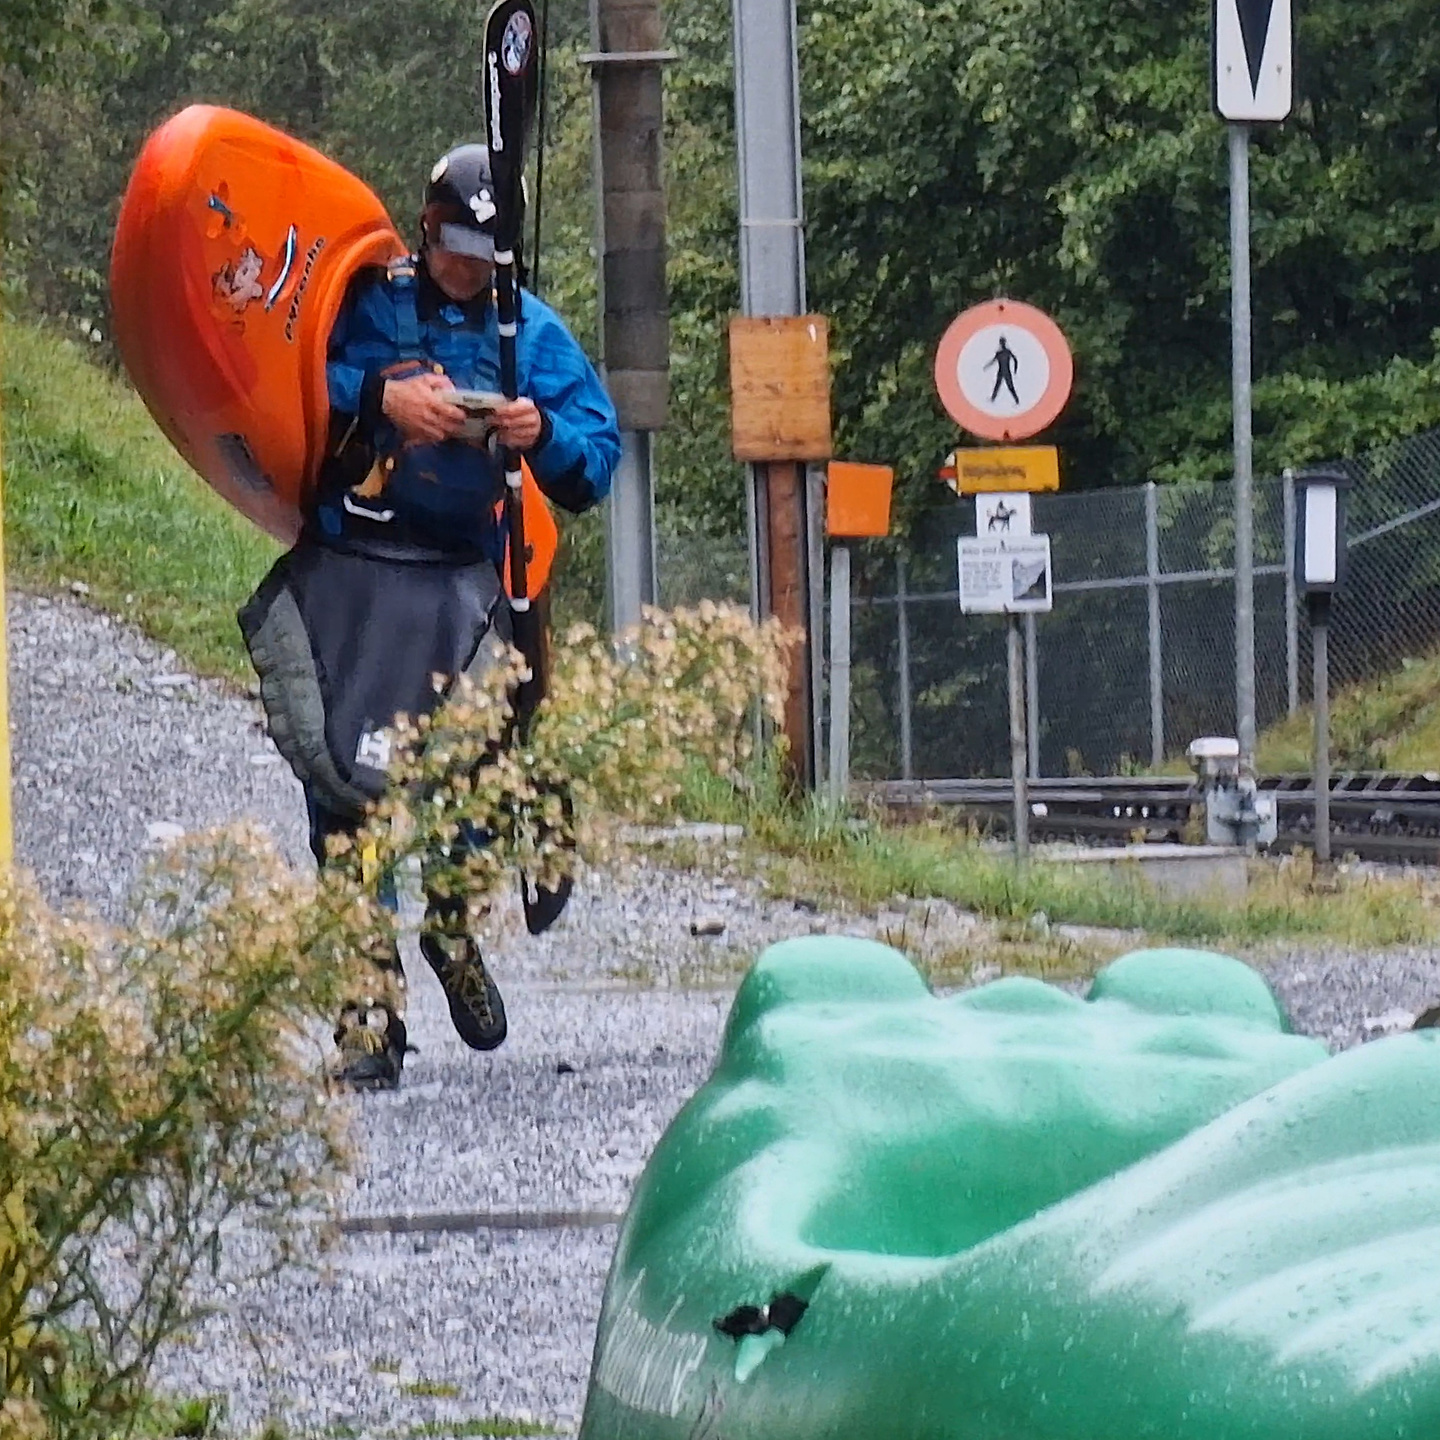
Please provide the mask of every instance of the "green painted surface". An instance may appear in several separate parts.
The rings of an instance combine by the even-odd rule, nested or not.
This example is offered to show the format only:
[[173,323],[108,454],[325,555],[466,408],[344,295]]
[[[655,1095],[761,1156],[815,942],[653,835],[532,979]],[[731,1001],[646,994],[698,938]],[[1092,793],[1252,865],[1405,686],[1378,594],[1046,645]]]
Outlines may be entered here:
[[[1317,1043],[1294,1035],[1265,983],[1237,960],[1182,950],[1126,956],[1097,978],[1087,1001],[1022,978],[935,1000],[904,957],[871,942],[820,938],[781,944],[765,954],[736,997],[716,1073],[671,1126],[642,1177],[616,1253],[602,1315],[581,1440],[1304,1440],[1435,1440],[1440,1434],[1440,1031],[1400,1036],[1330,1059]],[[786,1293],[807,1306],[794,1324],[770,1325],[755,1309]],[[719,1319],[749,1317],[751,1333],[732,1337],[715,1329]]]

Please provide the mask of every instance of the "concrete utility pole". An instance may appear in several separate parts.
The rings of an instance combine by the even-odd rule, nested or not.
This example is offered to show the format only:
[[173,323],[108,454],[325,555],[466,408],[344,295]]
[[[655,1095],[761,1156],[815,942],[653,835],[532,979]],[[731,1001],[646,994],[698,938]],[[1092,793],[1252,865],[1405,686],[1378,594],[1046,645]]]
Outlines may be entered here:
[[[740,211],[740,255],[742,310],[745,316],[800,316],[806,309],[801,177],[797,37],[794,0],[733,0],[733,20]],[[797,777],[807,787],[814,784],[813,721],[815,698],[812,688],[809,625],[810,556],[821,551],[816,535],[820,519],[800,462],[772,461],[747,466],[747,493],[751,549],[752,608],[757,617],[773,613],[787,626],[807,634],[805,653],[794,656],[785,725]]]
[[604,377],[620,418],[622,453],[606,513],[608,594],[612,628],[618,632],[639,622],[641,607],[658,602],[654,512],[653,433],[665,427],[668,404],[669,335],[662,136],[662,65],[675,56],[664,48],[659,0],[590,0],[592,51],[581,59],[591,67],[594,116],[597,246],[601,261],[599,283]]

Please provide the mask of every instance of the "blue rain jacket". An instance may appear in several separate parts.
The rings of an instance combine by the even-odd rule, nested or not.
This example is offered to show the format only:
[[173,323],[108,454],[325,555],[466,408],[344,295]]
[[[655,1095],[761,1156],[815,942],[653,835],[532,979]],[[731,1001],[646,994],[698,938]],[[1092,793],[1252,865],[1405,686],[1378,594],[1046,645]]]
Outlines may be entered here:
[[[457,388],[500,392],[497,317],[488,294],[461,306],[434,286],[421,262],[412,277],[393,271],[362,280],[351,291],[332,331],[326,364],[330,405],[343,419],[352,416],[360,437],[382,454],[396,453],[396,463],[381,493],[361,500],[352,493],[324,498],[316,513],[322,534],[337,537],[361,528],[368,534],[386,533],[446,551],[479,551],[497,562],[503,557],[503,541],[493,511],[503,492],[503,475],[487,451],[460,440],[401,448],[398,432],[379,410],[386,370],[408,361],[438,364]],[[522,291],[517,346],[518,392],[540,408],[543,428],[539,443],[524,457],[546,497],[573,513],[582,513],[607,495],[621,448],[615,410],[594,368],[555,312],[532,294]]]

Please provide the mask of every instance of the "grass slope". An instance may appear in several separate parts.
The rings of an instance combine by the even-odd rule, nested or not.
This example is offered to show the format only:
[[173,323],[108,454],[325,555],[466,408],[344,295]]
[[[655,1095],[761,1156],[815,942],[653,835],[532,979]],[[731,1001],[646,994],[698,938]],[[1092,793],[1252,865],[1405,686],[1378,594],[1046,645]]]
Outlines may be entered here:
[[[1440,654],[1406,661],[1400,671],[1341,693],[1332,700],[1332,762],[1337,768],[1360,770],[1390,770],[1419,773],[1440,771]],[[1313,712],[1307,709],[1268,731],[1260,740],[1258,758],[1262,770],[1307,773],[1311,767],[1313,736]]]
[[0,332],[0,421],[4,421],[4,548],[12,582],[47,590],[78,580],[89,586],[92,602],[133,622],[200,672],[243,682],[250,672],[234,616],[277,554],[275,544],[218,498],[176,454],[129,385],[95,365],[82,346],[48,328],[6,319]]

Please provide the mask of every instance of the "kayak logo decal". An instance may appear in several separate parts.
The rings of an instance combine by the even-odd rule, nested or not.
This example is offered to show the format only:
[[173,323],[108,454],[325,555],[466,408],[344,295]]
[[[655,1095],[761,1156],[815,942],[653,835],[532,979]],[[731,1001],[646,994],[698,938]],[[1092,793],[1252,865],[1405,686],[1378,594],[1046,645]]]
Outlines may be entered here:
[[303,298],[311,278],[315,262],[326,243],[326,238],[322,236],[317,238],[307,250],[304,264],[297,284],[289,305],[285,327],[285,338],[288,343],[294,343],[295,335],[295,326]]
[[273,308],[289,277],[294,264],[298,243],[298,233],[296,225],[290,224],[282,256],[281,269],[277,278],[267,293],[264,308],[267,313]]
[[212,277],[213,291],[217,300],[229,305],[238,316],[254,301],[262,297],[265,292],[260,280],[264,264],[263,258],[253,247],[247,246],[238,259],[226,262]]
[[518,75],[525,67],[530,57],[533,32],[529,15],[521,11],[512,16],[506,26],[501,43],[501,60],[507,72],[512,75]]

